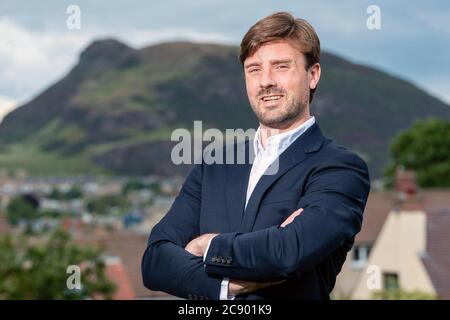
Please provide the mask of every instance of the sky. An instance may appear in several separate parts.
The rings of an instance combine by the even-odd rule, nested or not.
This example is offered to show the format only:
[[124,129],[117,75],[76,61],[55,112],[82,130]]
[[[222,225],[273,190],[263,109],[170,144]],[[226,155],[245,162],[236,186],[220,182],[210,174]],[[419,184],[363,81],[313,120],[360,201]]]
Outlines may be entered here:
[[[183,40],[238,45],[246,31],[258,20],[276,11],[287,11],[310,22],[320,37],[322,50],[337,54],[351,61],[379,68],[388,73],[405,79],[450,104],[450,1],[446,0],[343,0],[339,1],[325,0],[228,0],[224,1],[204,0],[127,1],[47,0],[34,1],[14,0],[1,0],[0,8],[0,120],[7,112],[28,101],[65,75],[77,63],[80,52],[94,40],[105,38],[115,38],[135,48],[139,48],[165,41]],[[69,5],[77,5],[80,11],[80,29],[67,28],[67,21],[73,12],[66,13]],[[380,10],[380,29],[369,30],[366,23],[373,13],[366,10],[372,5],[376,5]]]

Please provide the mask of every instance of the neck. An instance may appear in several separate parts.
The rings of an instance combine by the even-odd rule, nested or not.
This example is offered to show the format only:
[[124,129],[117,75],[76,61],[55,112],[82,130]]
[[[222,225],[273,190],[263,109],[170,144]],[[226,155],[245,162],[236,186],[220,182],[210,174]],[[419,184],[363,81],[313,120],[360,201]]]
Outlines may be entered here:
[[275,135],[292,130],[299,127],[300,126],[312,117],[311,116],[308,112],[308,114],[302,116],[289,123],[280,125],[281,126],[271,127],[267,126],[260,123],[260,139],[262,147],[265,149],[267,140],[272,136]]

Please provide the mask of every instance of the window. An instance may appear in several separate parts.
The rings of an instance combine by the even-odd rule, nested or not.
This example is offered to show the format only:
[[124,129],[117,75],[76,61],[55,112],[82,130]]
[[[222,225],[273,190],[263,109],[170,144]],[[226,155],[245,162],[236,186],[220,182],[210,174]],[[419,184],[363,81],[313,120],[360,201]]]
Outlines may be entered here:
[[355,245],[353,249],[352,264],[353,268],[362,268],[366,265],[368,260],[371,247],[370,245]]
[[383,285],[385,290],[391,291],[399,289],[398,274],[396,273],[383,273]]

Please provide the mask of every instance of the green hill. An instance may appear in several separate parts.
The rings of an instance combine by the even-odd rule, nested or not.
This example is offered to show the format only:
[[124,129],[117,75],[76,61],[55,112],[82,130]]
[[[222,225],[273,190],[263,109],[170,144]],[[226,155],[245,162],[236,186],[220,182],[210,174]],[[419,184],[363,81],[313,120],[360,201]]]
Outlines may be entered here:
[[[169,140],[172,129],[180,127],[191,127],[194,120],[203,120],[203,127],[232,128],[257,127],[257,122],[248,103],[241,67],[237,59],[238,47],[184,42],[163,43],[136,50],[114,40],[108,39],[94,42],[81,53],[79,63],[63,78],[26,104],[9,113],[0,125],[0,167],[7,168],[23,167],[34,174],[73,173],[162,174],[185,173],[186,168],[172,165],[169,158],[172,144]],[[361,154],[368,162],[373,177],[379,176],[388,159],[388,143],[396,133],[411,126],[413,122],[432,116],[450,119],[450,106],[431,96],[410,83],[369,67],[354,64],[329,53],[322,53],[322,77],[312,107],[312,112],[317,118],[325,134]]]

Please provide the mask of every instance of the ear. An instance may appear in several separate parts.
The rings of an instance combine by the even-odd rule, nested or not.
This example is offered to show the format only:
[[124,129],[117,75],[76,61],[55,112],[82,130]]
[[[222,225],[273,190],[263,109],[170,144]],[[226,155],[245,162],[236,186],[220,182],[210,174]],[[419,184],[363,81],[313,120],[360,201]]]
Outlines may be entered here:
[[315,89],[317,86],[320,79],[321,71],[321,67],[319,63],[315,63],[314,65],[310,67],[309,72],[309,85],[310,89]]

